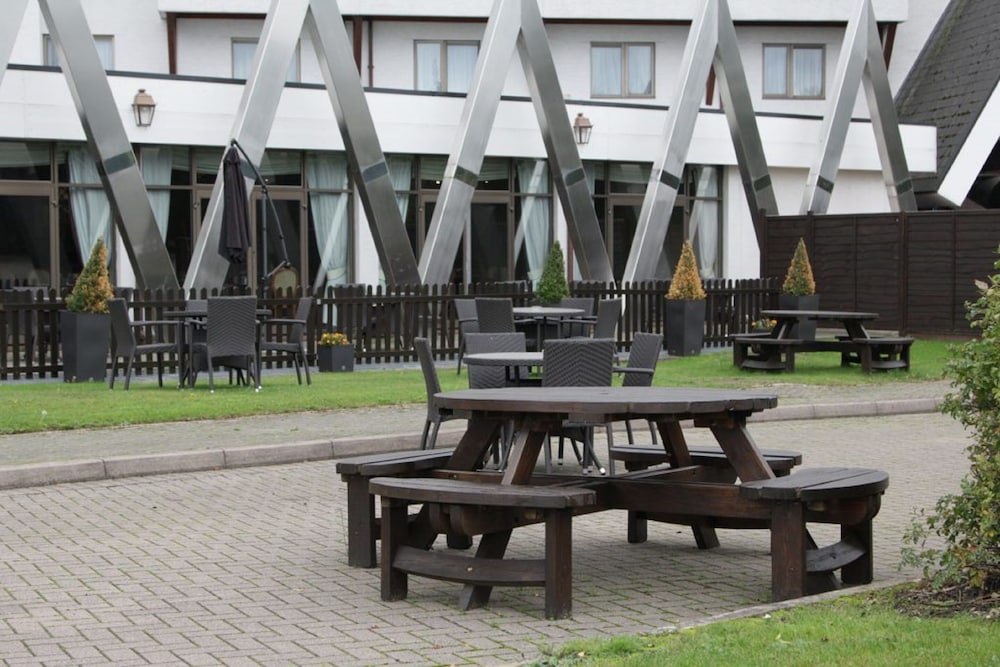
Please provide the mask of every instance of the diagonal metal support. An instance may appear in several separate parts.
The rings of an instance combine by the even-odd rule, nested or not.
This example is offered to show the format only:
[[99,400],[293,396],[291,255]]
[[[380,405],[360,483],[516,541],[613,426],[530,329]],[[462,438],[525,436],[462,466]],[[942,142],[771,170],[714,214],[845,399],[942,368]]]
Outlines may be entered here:
[[859,86],[864,88],[892,211],[916,210],[916,203],[899,128],[898,118],[892,97],[876,23],[870,0],[859,0],[846,28],[839,61],[830,92],[830,105],[822,125],[817,160],[808,174],[800,213],[822,214],[827,211],[838,171]]
[[330,0],[312,0],[305,27],[310,31],[329,96],[351,167],[358,176],[357,187],[387,282],[391,285],[420,285],[420,278],[417,263],[398,205],[387,162],[382,150],[354,61],[351,47],[337,3]]
[[2,82],[16,39],[17,34],[23,20],[28,0],[7,0],[4,4],[4,19],[0,24],[0,82]]
[[[279,103],[288,67],[306,15],[309,0],[273,0],[264,24],[253,63],[234,120],[231,135],[244,150],[247,158],[255,164],[260,164]],[[223,215],[222,159],[219,168],[186,276],[184,286],[186,290],[219,287],[224,283],[229,267],[229,261],[217,253]],[[253,178],[247,178],[248,197],[253,187]]]
[[758,211],[762,209],[776,215],[777,209],[732,21],[726,0],[707,0],[692,22],[680,68],[681,75],[675,99],[668,112],[661,146],[653,165],[623,278],[627,282],[653,278],[661,255],[671,214],[675,203],[709,71],[714,61],[720,90],[736,152],[746,195],[751,209],[758,238],[762,235]]
[[450,154],[436,206],[420,261],[420,272],[425,284],[447,283],[463,233],[507,72],[516,45],[526,75],[554,180],[583,277],[592,280],[613,281],[612,271],[570,125],[543,23],[535,0],[496,0],[490,13],[472,81],[461,116],[456,143]]
[[[284,86],[285,76],[303,26],[310,31],[351,167],[360,175],[357,185],[387,280],[391,284],[419,284],[416,259],[409,244],[388,172],[354,62],[343,20],[335,2],[302,0],[272,0],[255,57],[234,122],[232,135],[244,149],[250,161],[259,164],[263,157],[268,135],[273,124]],[[185,287],[213,287],[223,284],[229,262],[217,253],[223,210],[220,168],[196,246]]]
[[178,283],[168,252],[158,229],[155,218],[136,159],[124,127],[79,0],[39,0],[39,6],[57,47],[64,75],[76,107],[91,151],[98,163],[101,181],[112,207],[119,234],[130,260],[139,287],[150,289],[177,289]]

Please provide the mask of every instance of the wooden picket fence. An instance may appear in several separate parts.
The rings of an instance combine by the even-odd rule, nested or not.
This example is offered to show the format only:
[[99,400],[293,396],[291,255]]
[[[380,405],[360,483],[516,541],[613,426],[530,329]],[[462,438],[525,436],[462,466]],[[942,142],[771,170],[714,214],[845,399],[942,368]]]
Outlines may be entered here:
[[[307,352],[311,363],[315,362],[316,342],[323,331],[342,331],[354,345],[357,365],[416,361],[411,345],[414,337],[428,337],[438,358],[447,359],[456,357],[460,343],[459,328],[452,302],[457,298],[484,295],[511,297],[515,305],[529,305],[533,299],[531,287],[522,281],[461,286],[399,286],[387,288],[364,285],[331,286],[319,294],[307,328]],[[0,290],[0,380],[10,380],[59,377],[62,371],[58,331],[59,312],[64,308],[61,294],[49,288],[16,288]],[[773,279],[705,280],[707,294],[705,347],[727,347],[730,334],[746,331],[762,309],[776,305],[779,282]],[[572,295],[597,298],[621,298],[625,305],[617,334],[619,349],[628,349],[635,332],[665,332],[664,296],[670,286],[668,281],[647,281],[621,285],[579,281],[569,285]],[[210,290],[192,291],[128,290],[121,293],[128,298],[133,319],[162,319],[164,310],[181,309],[186,298],[205,298],[234,291]],[[289,289],[259,298],[260,306],[283,317],[291,317],[301,292]],[[283,367],[288,363],[284,357],[269,355],[262,360],[265,368]],[[136,363],[136,374],[155,372],[152,360],[143,359]],[[171,370],[176,371],[177,359],[169,359]]]

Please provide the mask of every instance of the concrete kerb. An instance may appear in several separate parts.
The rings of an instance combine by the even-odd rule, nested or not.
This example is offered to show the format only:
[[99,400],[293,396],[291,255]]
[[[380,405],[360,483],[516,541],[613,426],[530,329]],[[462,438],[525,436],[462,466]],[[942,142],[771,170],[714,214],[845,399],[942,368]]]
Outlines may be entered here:
[[[397,434],[308,441],[179,452],[135,455],[21,465],[0,466],[0,490],[65,483],[93,481],[138,476],[308,462],[334,459],[362,454],[415,449],[419,447],[419,434],[402,433]],[[914,398],[882,401],[787,405],[753,415],[749,422],[838,418],[928,413],[939,410],[940,398]],[[438,444],[442,447],[456,446],[461,436],[461,430],[442,430],[438,436]]]

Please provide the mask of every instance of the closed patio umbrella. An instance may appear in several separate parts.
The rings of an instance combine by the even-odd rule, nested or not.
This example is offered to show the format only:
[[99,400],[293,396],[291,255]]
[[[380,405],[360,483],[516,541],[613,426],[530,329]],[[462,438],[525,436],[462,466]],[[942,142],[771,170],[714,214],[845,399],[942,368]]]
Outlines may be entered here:
[[250,246],[250,222],[247,191],[239,153],[236,147],[231,145],[225,156],[223,164],[223,201],[224,205],[218,252],[232,264],[242,278],[241,282],[245,283],[247,258],[247,252]]

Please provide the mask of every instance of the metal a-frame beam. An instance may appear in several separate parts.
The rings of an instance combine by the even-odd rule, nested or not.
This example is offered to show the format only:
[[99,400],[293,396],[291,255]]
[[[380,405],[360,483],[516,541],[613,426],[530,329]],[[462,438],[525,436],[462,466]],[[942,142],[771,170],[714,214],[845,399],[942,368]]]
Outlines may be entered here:
[[[121,240],[131,263],[139,287],[150,289],[177,289],[179,285],[167,250],[159,231],[142,176],[97,52],[96,47],[79,0],[39,0],[39,5],[59,54],[61,66],[84,130],[91,153],[96,158],[103,187],[111,205]],[[10,22],[16,27],[20,27],[20,19]]]
[[828,208],[844,147],[859,86],[863,85],[865,92],[891,210],[895,212],[916,210],[917,206],[899,127],[898,119],[888,79],[882,48],[870,0],[859,0],[847,26],[838,65],[830,92],[830,105],[822,126],[817,160],[808,174],[800,213],[824,214]]
[[[419,284],[417,265],[396,200],[384,155],[381,149],[353,57],[343,19],[334,0],[272,0],[255,57],[234,122],[232,135],[244,149],[248,158],[256,164],[260,163],[274,119],[296,43],[304,27],[310,31],[335,116],[344,142],[349,163],[359,177],[356,183],[388,284]],[[221,162],[220,169],[184,287],[211,287],[221,285],[228,269],[228,261],[217,253],[222,217]]]
[[0,24],[0,82],[2,82],[24,15],[28,0],[8,0],[4,4],[4,19]]
[[612,282],[614,278],[569,120],[543,22],[535,0],[496,0],[487,23],[472,81],[460,119],[458,135],[448,160],[438,199],[418,268],[425,284],[442,284],[448,282],[465,227],[490,133],[515,45],[522,62],[552,173],[582,277],[586,279]]
[[760,211],[776,215],[777,207],[735,34],[735,30],[726,0],[707,0],[692,22],[680,68],[681,75],[674,100],[668,111],[661,147],[654,161],[623,278],[624,282],[654,278],[667,233],[667,229],[676,198],[710,68],[714,63],[721,96],[732,138],[742,179],[758,238],[762,235]]

